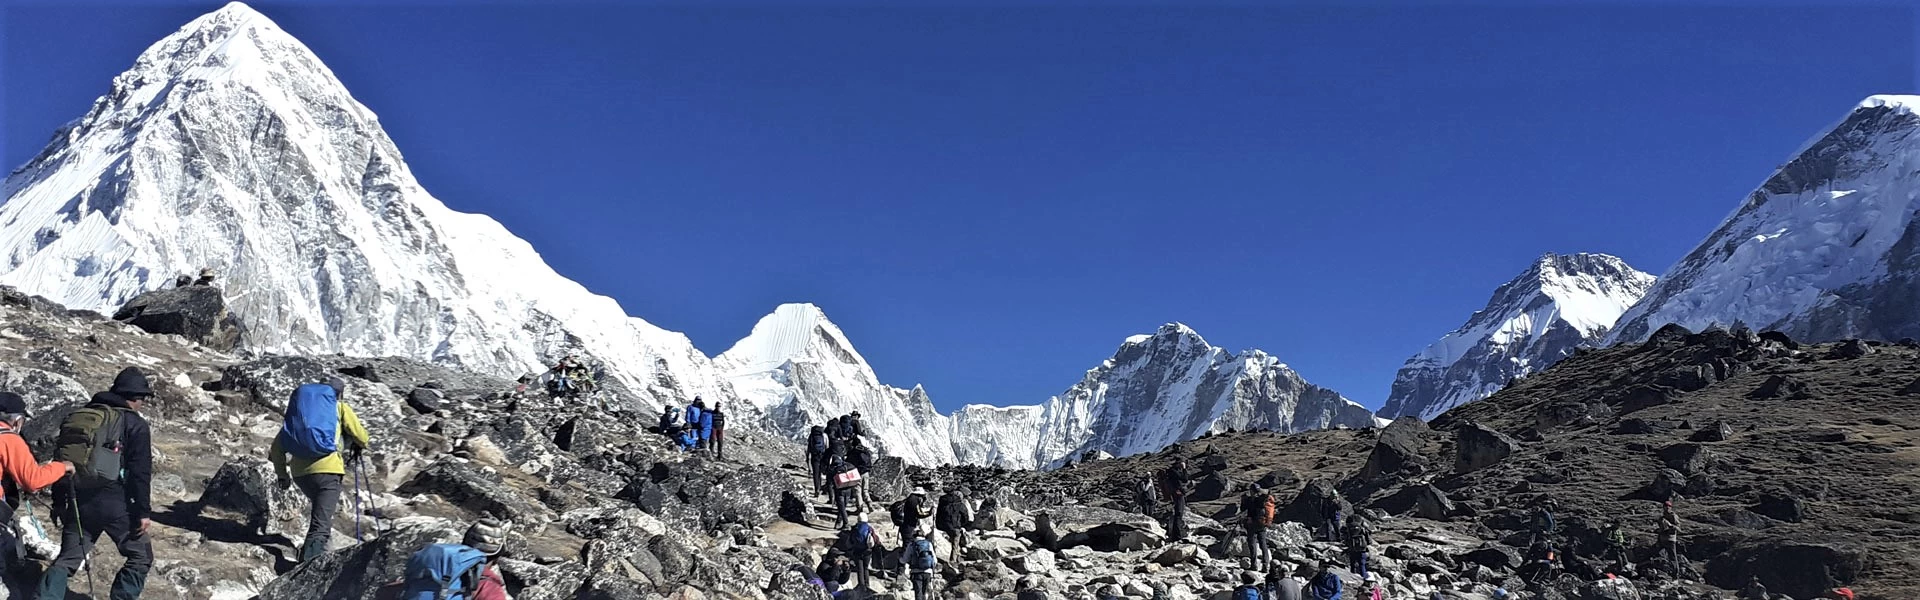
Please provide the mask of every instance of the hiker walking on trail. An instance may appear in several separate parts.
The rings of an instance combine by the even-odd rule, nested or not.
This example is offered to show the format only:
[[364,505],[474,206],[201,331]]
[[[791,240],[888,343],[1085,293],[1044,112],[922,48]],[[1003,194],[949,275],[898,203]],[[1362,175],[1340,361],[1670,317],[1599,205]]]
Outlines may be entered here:
[[75,465],[67,484],[54,486],[55,505],[62,521],[61,551],[41,579],[38,597],[42,600],[60,600],[66,597],[68,579],[86,560],[100,533],[105,533],[126,560],[111,584],[111,600],[133,600],[141,595],[154,560],[150,532],[152,457],[150,424],[138,412],[153,395],[147,379],[137,368],[129,367],[118,373],[110,390],[93,395],[88,404],[70,414],[61,425],[56,442],[60,459]]
[[1553,499],[1547,498],[1540,501],[1536,506],[1531,516],[1531,532],[1533,540],[1539,540],[1543,539],[1550,540],[1556,526],[1554,511],[1557,505]]
[[343,458],[343,451],[357,461],[359,456],[370,444],[370,436],[349,405],[341,400],[345,383],[337,377],[324,384],[312,383],[299,386],[289,398],[284,425],[269,450],[269,457],[275,468],[278,484],[283,490],[297,485],[310,502],[310,517],[307,534],[300,548],[299,562],[305,562],[325,552],[332,532],[332,525],[341,497],[348,461]]
[[1266,571],[1273,563],[1272,548],[1265,534],[1268,527],[1272,525],[1277,508],[1275,498],[1256,483],[1250,487],[1240,500],[1240,508],[1243,518],[1243,525],[1247,538],[1248,555],[1253,560],[1253,568],[1257,571]]
[[967,529],[974,519],[971,507],[958,488],[948,490],[940,499],[935,516],[935,527],[949,539],[950,553],[950,561],[959,565],[962,551],[968,542],[968,534]]
[[[30,494],[52,485],[74,470],[72,463],[56,460],[44,464],[38,463],[19,433],[29,415],[25,401],[20,395],[10,392],[0,392],[0,474],[21,495]],[[4,583],[9,598],[26,598],[32,585],[21,576],[20,569],[25,566],[24,556],[13,550],[19,547],[20,541],[11,527],[0,526],[0,582]],[[12,524],[15,507],[27,500],[9,495],[0,498],[0,524]]]
[[845,451],[847,455],[847,460],[857,469],[861,476],[856,486],[859,509],[863,512],[870,512],[873,508],[874,501],[870,493],[866,475],[871,475],[874,465],[875,457],[873,451],[867,447],[859,438],[848,438],[846,442]]
[[826,477],[828,470],[828,437],[823,426],[816,425],[811,428],[808,439],[807,452],[807,459],[809,472],[816,494],[823,494],[827,492]]
[[1321,498],[1319,509],[1321,521],[1320,525],[1321,529],[1317,534],[1323,541],[1336,543],[1340,541],[1339,536],[1342,531],[1342,509],[1339,497]]
[[495,567],[496,559],[504,548],[509,527],[507,523],[485,517],[470,527],[459,544],[432,544],[414,553],[406,564],[403,579],[379,589],[379,600],[413,600],[439,598],[459,598],[463,600],[507,600],[504,580]]
[[842,532],[840,541],[845,553],[853,562],[859,590],[870,590],[870,572],[873,567],[874,558],[882,551],[880,540],[875,530],[867,520],[866,515],[861,515],[854,526]]
[[711,433],[711,445],[714,452],[715,458],[723,458],[724,452],[725,413],[722,409],[722,403],[716,402],[711,411],[704,415],[705,421],[702,425]]
[[924,533],[917,533],[906,543],[905,562],[910,571],[909,577],[914,593],[915,600],[930,600],[933,576],[937,566],[937,556],[931,540]]
[[1347,534],[1346,549],[1350,563],[1353,567],[1355,574],[1364,577],[1370,575],[1368,570],[1370,554],[1370,548],[1373,543],[1373,539],[1370,526],[1356,514],[1350,521]]
[[1139,511],[1146,516],[1153,517],[1157,516],[1159,499],[1158,487],[1150,474],[1141,477],[1137,485],[1135,500]]
[[[847,527],[848,504],[852,502],[858,509],[858,488],[862,479],[859,471],[842,457],[834,457],[830,467],[832,495],[836,513],[836,529],[843,529]],[[864,515],[866,511],[860,510],[856,514]],[[864,516],[860,519],[864,522]]]
[[889,506],[889,514],[891,521],[899,531],[903,552],[915,536],[926,533],[923,526],[925,519],[932,515],[933,508],[929,503],[927,491],[923,488],[915,488],[908,497],[898,501]]
[[1161,473],[1161,491],[1171,503],[1172,509],[1168,519],[1169,540],[1175,541],[1186,539],[1187,529],[1185,521],[1189,485],[1188,465],[1186,459],[1180,458]]

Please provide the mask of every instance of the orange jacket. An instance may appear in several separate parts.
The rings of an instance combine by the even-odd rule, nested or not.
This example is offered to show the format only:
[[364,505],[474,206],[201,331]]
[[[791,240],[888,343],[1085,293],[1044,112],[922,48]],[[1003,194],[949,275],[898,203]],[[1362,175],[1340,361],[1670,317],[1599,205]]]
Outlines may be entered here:
[[60,480],[66,473],[65,465],[55,463],[38,463],[21,436],[14,430],[0,423],[0,473],[15,483],[23,493],[31,493],[47,487]]

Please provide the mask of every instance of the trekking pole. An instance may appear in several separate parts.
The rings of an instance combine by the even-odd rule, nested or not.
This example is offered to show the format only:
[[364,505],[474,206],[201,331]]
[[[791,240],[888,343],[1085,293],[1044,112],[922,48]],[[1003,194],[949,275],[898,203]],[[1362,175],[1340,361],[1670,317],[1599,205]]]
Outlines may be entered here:
[[363,512],[361,502],[361,492],[363,477],[362,461],[358,455],[352,464],[354,475],[354,485],[356,541],[361,542],[365,541],[362,529]]
[[82,568],[86,571],[88,579],[88,594],[89,598],[97,597],[95,579],[91,567],[91,545],[86,538],[85,530],[80,518],[79,502],[77,485],[69,480],[69,486],[71,494],[69,501],[74,514],[73,526],[79,531],[83,550]]

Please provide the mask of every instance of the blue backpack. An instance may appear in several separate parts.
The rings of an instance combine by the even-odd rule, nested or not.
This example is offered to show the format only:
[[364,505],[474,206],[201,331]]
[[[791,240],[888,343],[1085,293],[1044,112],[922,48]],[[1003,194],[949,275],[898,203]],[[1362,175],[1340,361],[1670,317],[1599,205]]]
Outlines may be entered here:
[[872,541],[874,537],[873,529],[869,523],[861,522],[854,526],[853,531],[854,538],[851,541],[850,545],[854,554],[864,554],[872,550]]
[[293,393],[289,401],[283,427],[278,439],[283,449],[297,457],[314,461],[338,452],[339,411],[336,392],[330,385],[318,383],[301,384]]
[[917,538],[910,542],[908,555],[909,567],[918,570],[932,570],[936,568],[936,557],[931,542],[924,538]]
[[487,556],[478,550],[461,544],[433,544],[413,554],[405,566],[403,600],[464,600],[478,588]]
[[1257,587],[1253,586],[1241,586],[1234,591],[1233,600],[1263,600],[1263,595]]

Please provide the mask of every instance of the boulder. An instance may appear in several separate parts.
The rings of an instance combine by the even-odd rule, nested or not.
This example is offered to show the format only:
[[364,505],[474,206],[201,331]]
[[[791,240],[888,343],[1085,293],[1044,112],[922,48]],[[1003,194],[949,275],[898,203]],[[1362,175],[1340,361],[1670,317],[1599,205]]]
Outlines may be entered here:
[[406,404],[418,414],[432,414],[440,411],[444,399],[441,390],[421,387],[413,390],[407,395]]
[[1713,585],[1729,589],[1737,589],[1746,585],[1750,578],[1757,577],[1771,592],[1799,598],[1815,598],[1840,583],[1853,581],[1860,577],[1868,566],[1866,552],[1857,547],[1838,544],[1805,543],[1769,538],[1753,538],[1737,544],[1707,562],[1706,581]]
[[1669,420],[1653,420],[1638,418],[1628,418],[1622,420],[1615,428],[1612,433],[1627,435],[1666,434],[1679,427],[1680,422]]
[[1667,446],[1658,451],[1658,458],[1669,468],[1685,475],[1701,474],[1707,472],[1712,455],[1709,450],[1697,443],[1680,443]]
[[1517,551],[1509,547],[1497,545],[1489,545],[1457,556],[1459,561],[1481,565],[1491,569],[1500,570],[1507,570],[1517,567],[1522,563],[1522,559]]
[[310,600],[316,598],[335,600],[374,600],[378,586],[403,577],[406,560],[418,549],[434,543],[458,543],[461,539],[465,527],[450,521],[428,517],[409,517],[395,521],[391,530],[368,542],[329,552],[304,563],[266,584],[258,593],[258,600]]
[[227,460],[206,483],[204,491],[194,507],[198,509],[213,508],[228,510],[246,517],[249,530],[264,535],[279,535],[296,545],[305,538],[308,522],[309,502],[297,488],[282,489],[276,483],[274,469],[267,460],[252,455]]
[[1266,490],[1279,490],[1290,489],[1300,483],[1300,478],[1292,469],[1280,468],[1269,472],[1255,482]]
[[1229,495],[1234,486],[1234,482],[1224,474],[1217,471],[1207,473],[1194,483],[1191,493],[1188,498],[1190,502],[1204,502],[1218,500]]
[[1305,524],[1311,529],[1318,530],[1323,524],[1322,509],[1328,503],[1340,504],[1342,514],[1351,514],[1351,507],[1339,494],[1332,483],[1325,479],[1313,479],[1289,503],[1276,512],[1276,521],[1291,521]]
[[1638,385],[1627,390],[1618,401],[1620,407],[1618,412],[1622,414],[1630,413],[1649,408],[1673,403],[1677,392],[1670,387],[1651,385]]
[[1175,544],[1165,548],[1151,559],[1153,563],[1169,567],[1185,564],[1190,562],[1200,555],[1200,548],[1192,544]]
[[1897,395],[1905,396],[1920,395],[1920,378],[1917,378],[1904,387],[1897,391]]
[[1753,512],[1785,522],[1792,523],[1798,523],[1805,520],[1807,513],[1807,506],[1799,497],[1783,492],[1763,492],[1754,504],[1749,507]]
[[498,568],[509,589],[514,590],[513,599],[518,600],[571,600],[577,597],[576,592],[587,578],[584,567],[577,562],[567,562],[551,565],[544,565],[508,557],[497,560]]
[[1807,384],[1796,378],[1787,375],[1775,374],[1769,376],[1762,384],[1747,394],[1747,398],[1756,400],[1777,399],[1804,399],[1810,397]]
[[1424,463],[1424,458],[1421,454],[1424,434],[1428,431],[1426,424],[1416,417],[1407,416],[1396,419],[1382,431],[1359,477],[1363,481],[1375,481],[1398,473],[1414,465]]
[[1580,585],[1573,597],[1574,600],[1641,600],[1643,596],[1630,580],[1623,578],[1613,578],[1585,582]]
[[1085,545],[1096,550],[1109,552],[1138,550],[1158,546],[1166,537],[1159,523],[1148,516],[1114,510],[1080,506],[1064,506],[1039,512],[1035,518],[1035,533],[1040,542],[1050,548],[1059,549]]
[[1370,507],[1394,515],[1412,514],[1421,518],[1443,521],[1457,513],[1457,507],[1441,490],[1429,484],[1420,484],[1405,487],[1374,502]]
[[1731,439],[1734,435],[1734,431],[1731,425],[1724,421],[1716,421],[1697,431],[1689,437],[1689,441],[1702,442],[1721,442]]
[[1476,423],[1468,422],[1456,431],[1456,443],[1457,453],[1454,468],[1457,473],[1469,473],[1498,463],[1505,459],[1518,449],[1519,442],[1499,432]]
[[911,492],[912,484],[907,475],[907,465],[903,458],[892,456],[884,456],[876,459],[870,471],[864,474],[869,493],[879,502],[888,502],[904,498]]
[[170,334],[181,335],[215,351],[226,352],[234,350],[241,340],[243,329],[237,317],[230,312],[219,288],[208,286],[190,286],[152,291],[134,297],[115,312],[112,318],[132,325],[152,334]]
[[1644,497],[1651,500],[1664,501],[1672,499],[1683,491],[1688,485],[1688,477],[1675,469],[1661,469],[1661,470],[1648,485],[1643,488],[1641,492]]
[[497,473],[451,457],[445,457],[430,465],[396,490],[400,494],[432,494],[475,514],[492,514],[512,520],[517,526],[533,532],[541,531],[553,517],[547,508],[522,495],[516,486],[510,485]]
[[1037,549],[1023,555],[1006,558],[1003,562],[1015,572],[1023,575],[1050,576],[1057,570],[1057,559],[1053,552],[1045,549]]
[[1832,348],[1828,354],[1828,358],[1839,359],[1856,359],[1872,354],[1876,351],[1872,345],[1860,339],[1849,339],[1841,342]]
[[737,524],[752,527],[761,526],[779,517],[782,495],[796,489],[786,473],[777,468],[761,465],[741,465],[708,459],[702,454],[682,461],[655,463],[646,476],[633,479],[616,497],[636,503],[641,509],[671,525],[703,531],[714,531],[724,524]]
[[810,502],[805,498],[791,490],[786,490],[781,494],[779,516],[783,519],[793,523],[810,524],[813,509]]

